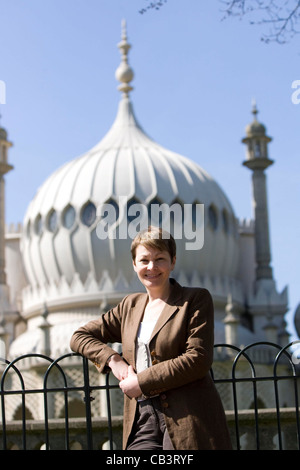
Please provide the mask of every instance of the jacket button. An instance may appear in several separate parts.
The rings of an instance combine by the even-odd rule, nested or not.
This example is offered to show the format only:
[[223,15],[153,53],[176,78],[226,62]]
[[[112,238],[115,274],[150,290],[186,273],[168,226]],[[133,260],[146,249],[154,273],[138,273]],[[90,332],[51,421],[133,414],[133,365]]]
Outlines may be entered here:
[[154,357],[156,355],[156,351],[154,350],[150,352],[151,357]]
[[162,405],[163,408],[168,408],[169,404],[167,402],[163,402]]
[[167,394],[163,394],[161,395],[160,395],[163,400],[165,400],[167,398],[166,395]]
[[152,365],[154,365],[158,363],[159,362],[155,359],[152,360]]

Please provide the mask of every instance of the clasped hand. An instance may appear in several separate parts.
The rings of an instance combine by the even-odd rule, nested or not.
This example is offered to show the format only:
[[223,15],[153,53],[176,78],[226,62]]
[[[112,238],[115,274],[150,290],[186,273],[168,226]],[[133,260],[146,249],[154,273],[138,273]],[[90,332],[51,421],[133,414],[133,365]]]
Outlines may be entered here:
[[134,398],[140,396],[142,392],[139,386],[137,375],[134,371],[133,366],[129,365],[117,354],[112,356],[108,364],[112,371],[115,377],[120,381],[119,386],[125,395],[126,394],[129,398]]

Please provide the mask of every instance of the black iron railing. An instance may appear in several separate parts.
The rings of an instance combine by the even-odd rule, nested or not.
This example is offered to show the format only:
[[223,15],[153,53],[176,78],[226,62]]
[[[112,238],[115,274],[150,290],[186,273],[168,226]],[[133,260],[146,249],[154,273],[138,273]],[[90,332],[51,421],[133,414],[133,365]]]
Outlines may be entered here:
[[[111,392],[118,389],[118,385],[111,382],[110,374],[105,375],[105,383],[99,384],[99,380],[91,380],[91,366],[94,374],[94,367],[83,357],[73,353],[68,353],[54,360],[42,354],[29,354],[21,356],[11,361],[1,360],[1,379],[0,386],[1,404],[0,417],[2,426],[0,432],[1,436],[0,449],[5,450],[15,448],[28,449],[32,448],[32,434],[39,435],[46,450],[57,448],[70,449],[72,440],[80,434],[85,433],[85,442],[81,447],[85,449],[95,449],[95,428],[102,435],[101,439],[106,441],[110,450],[115,447],[116,440],[120,441],[121,429],[115,424],[116,418],[112,413]],[[265,442],[278,449],[293,448],[300,449],[299,388],[299,376],[297,348],[300,348],[300,340],[283,347],[272,343],[261,342],[252,344],[242,349],[226,344],[215,344],[215,360],[211,373],[223,401],[227,416],[234,448],[238,450],[245,448],[240,439],[251,437],[255,449],[265,448]],[[92,405],[98,392],[105,394],[106,417],[100,418]],[[80,419],[69,409],[75,394],[82,397],[84,407]],[[28,412],[28,402],[38,396],[35,406],[42,408],[38,423]],[[246,409],[244,404],[245,386],[251,391],[251,406]],[[63,397],[59,418],[54,403],[54,397],[58,394]],[[40,379],[40,387],[31,387],[30,374],[36,374]],[[263,402],[259,387],[267,388],[268,403]],[[62,430],[59,436],[59,443],[53,443],[53,433],[58,432],[58,428]],[[18,414],[12,417],[12,409],[18,402]],[[75,382],[71,370],[77,369],[77,378]],[[271,437],[266,440],[266,435],[272,427]],[[224,386],[228,392],[223,397]],[[52,377],[55,372],[55,384]],[[276,435],[276,444],[272,443]]]
[[[233,357],[230,377],[226,379],[220,379],[214,378],[214,370],[211,371],[215,384],[222,383],[230,383],[232,390],[233,406],[235,430],[236,448],[240,451],[241,445],[240,441],[241,433],[239,427],[239,408],[237,388],[238,384],[251,384],[252,388],[253,404],[252,408],[254,416],[253,422],[255,430],[256,451],[261,448],[260,441],[260,427],[259,423],[260,407],[258,393],[258,384],[264,383],[268,383],[274,394],[274,410],[276,414],[276,422],[278,445],[279,450],[283,450],[283,444],[281,424],[281,420],[282,406],[287,407],[287,404],[282,405],[280,400],[279,385],[280,382],[285,382],[289,384],[289,394],[290,408],[294,409],[294,413],[296,441],[296,447],[300,450],[299,388],[299,368],[297,367],[300,362],[298,357],[300,341],[295,341],[284,347],[268,342],[257,342],[249,345],[241,349],[231,345],[222,344],[214,346],[216,349],[225,348],[231,352],[235,351],[235,356]],[[249,366],[250,376],[238,376],[238,367],[241,362],[245,363]],[[270,373],[267,375],[261,375],[256,372],[259,365],[263,365],[269,367]]]

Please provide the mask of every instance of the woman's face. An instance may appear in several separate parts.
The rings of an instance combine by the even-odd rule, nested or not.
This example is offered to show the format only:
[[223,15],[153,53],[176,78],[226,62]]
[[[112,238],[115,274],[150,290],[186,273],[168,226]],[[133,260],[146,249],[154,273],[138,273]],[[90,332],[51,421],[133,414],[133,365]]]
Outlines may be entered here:
[[169,280],[169,276],[175,265],[176,257],[172,261],[168,251],[161,251],[154,248],[141,245],[137,245],[135,259],[133,262],[134,269],[137,274],[139,279],[145,287],[149,289],[154,288],[164,287]]

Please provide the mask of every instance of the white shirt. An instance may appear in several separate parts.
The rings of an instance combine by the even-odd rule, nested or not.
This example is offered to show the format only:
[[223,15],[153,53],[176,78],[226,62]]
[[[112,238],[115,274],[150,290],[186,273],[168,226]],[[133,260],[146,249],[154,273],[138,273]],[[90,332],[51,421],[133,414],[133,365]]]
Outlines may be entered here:
[[[156,323],[157,319],[151,321],[141,322],[139,328],[137,335],[136,356],[136,372],[138,373],[150,367],[152,363],[151,358],[149,347],[149,342],[154,328]],[[141,397],[136,400],[142,401],[146,398]]]
[[149,342],[155,325],[157,320],[156,319],[152,321],[141,322],[139,328],[137,336],[136,359],[136,369],[137,373],[141,372],[147,368],[151,365],[151,358],[149,348]]

